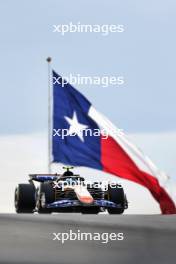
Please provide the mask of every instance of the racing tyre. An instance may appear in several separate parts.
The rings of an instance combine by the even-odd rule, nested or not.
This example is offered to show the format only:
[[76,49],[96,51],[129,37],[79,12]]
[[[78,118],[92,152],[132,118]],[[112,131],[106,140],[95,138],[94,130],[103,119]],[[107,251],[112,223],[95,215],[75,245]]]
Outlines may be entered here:
[[122,208],[108,208],[107,210],[109,214],[122,214],[124,212],[125,206],[125,196],[124,191],[122,187],[120,187],[120,189],[118,184],[116,188],[110,188],[112,187],[108,186],[108,199],[113,202],[117,204],[121,204]]
[[55,198],[54,190],[50,183],[48,183],[44,182],[46,183],[41,183],[40,187],[38,191],[37,198],[37,210],[39,214],[50,214],[52,211],[52,209],[45,208],[43,203],[48,204],[54,202]]
[[20,184],[16,187],[15,192],[15,209],[17,213],[33,213],[35,208],[36,201],[35,196],[35,186],[32,184]]

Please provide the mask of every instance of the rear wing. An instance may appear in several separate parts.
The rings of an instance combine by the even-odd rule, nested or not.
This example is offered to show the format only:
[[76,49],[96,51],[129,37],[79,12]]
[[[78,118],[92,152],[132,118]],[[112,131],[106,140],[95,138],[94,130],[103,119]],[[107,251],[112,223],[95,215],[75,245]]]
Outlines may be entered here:
[[59,174],[29,174],[30,182],[32,181],[43,182],[50,181],[54,181],[58,179],[61,175]]

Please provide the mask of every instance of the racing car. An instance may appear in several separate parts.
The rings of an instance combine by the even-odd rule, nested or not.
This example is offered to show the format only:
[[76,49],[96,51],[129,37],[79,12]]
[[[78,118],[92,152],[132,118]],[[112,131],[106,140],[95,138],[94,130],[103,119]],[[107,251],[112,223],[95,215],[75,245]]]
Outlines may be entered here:
[[[84,178],[79,175],[74,174],[71,170],[74,167],[64,167],[65,171],[63,174],[29,174],[29,183],[25,184],[18,184],[15,190],[15,209],[17,213],[32,213],[37,212],[40,214],[49,214],[53,212],[78,212],[84,214],[97,214],[100,212],[107,210],[109,214],[122,214],[124,210],[128,208],[128,204],[126,196],[123,189],[121,185],[117,184],[112,187],[109,183],[106,187],[108,188],[102,188],[100,182],[94,182],[91,184],[86,184]],[[38,187],[37,188],[35,182],[39,182]]]

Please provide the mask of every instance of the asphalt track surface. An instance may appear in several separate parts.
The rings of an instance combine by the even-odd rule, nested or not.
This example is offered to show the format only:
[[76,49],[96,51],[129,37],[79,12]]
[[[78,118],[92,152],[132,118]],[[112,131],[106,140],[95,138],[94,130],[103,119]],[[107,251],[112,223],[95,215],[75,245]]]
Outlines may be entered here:
[[[40,263],[77,264],[92,263],[96,264],[113,263],[141,263],[145,264],[156,263],[165,264],[176,263],[176,216],[167,216],[153,215],[149,216],[139,215],[124,215],[120,216],[116,215],[112,216],[103,214],[97,215],[65,214],[41,215],[27,215],[5,214],[0,214],[0,263],[6,264],[7,263]],[[104,233],[124,233],[124,240],[120,241],[109,241],[106,245],[99,241],[67,241],[63,244],[58,239],[54,240],[54,233],[58,233],[69,232],[70,228],[75,232],[79,231],[93,233],[97,232]]]

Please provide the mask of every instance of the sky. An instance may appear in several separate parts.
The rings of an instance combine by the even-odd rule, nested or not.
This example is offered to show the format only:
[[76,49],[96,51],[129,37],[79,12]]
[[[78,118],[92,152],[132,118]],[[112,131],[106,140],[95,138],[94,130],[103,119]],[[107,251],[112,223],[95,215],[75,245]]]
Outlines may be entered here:
[[[47,147],[48,76],[46,58],[52,56],[52,68],[63,76],[80,74],[84,76],[124,76],[125,84],[121,86],[115,86],[103,87],[94,85],[90,86],[77,85],[76,88],[86,96],[93,105],[116,125],[132,137],[132,141],[141,147],[161,169],[167,172],[172,178],[176,179],[175,159],[176,155],[175,141],[176,137],[176,122],[175,105],[176,91],[175,87],[176,81],[176,54],[175,50],[176,44],[175,28],[176,22],[176,2],[172,0],[132,0],[110,0],[106,1],[100,0],[76,0],[72,1],[66,0],[33,0],[29,1],[19,0],[0,0],[0,56],[1,60],[0,67],[0,145],[1,183],[0,188],[2,193],[4,192],[3,185],[8,185],[8,194],[4,195],[5,199],[0,202],[0,211],[8,210],[13,211],[13,192],[16,184],[26,179],[28,173],[46,171]],[[159,213],[158,206],[147,190],[131,182],[124,181],[123,184],[128,195],[130,203],[129,213]],[[67,24],[71,22],[85,24],[123,24],[125,29],[124,33],[112,33],[107,36],[93,33],[69,33],[64,36],[53,32],[53,25]],[[88,175],[95,175],[95,171],[79,167],[79,172]],[[103,176],[101,171],[96,174]]]
[[[153,133],[172,132],[176,131],[176,124],[175,105],[176,91],[175,87],[176,81],[175,53],[176,39],[175,35],[176,15],[176,2],[171,0],[146,0],[123,1],[113,0],[106,1],[94,0],[76,0],[72,1],[50,0],[42,1],[0,0],[0,52],[1,56],[0,71],[0,111],[1,115],[0,130],[0,135],[19,134],[40,132],[47,130],[47,89],[48,79],[46,57],[50,55],[53,59],[52,67],[61,75],[76,74],[95,76],[96,75],[123,75],[126,83],[121,87],[80,86],[76,86],[92,103],[95,107],[109,118],[114,124],[123,129],[128,133]],[[63,36],[53,32],[53,24],[68,24],[69,22],[85,24],[123,24],[125,28],[124,33],[112,33],[107,36],[91,33],[70,33]]]

